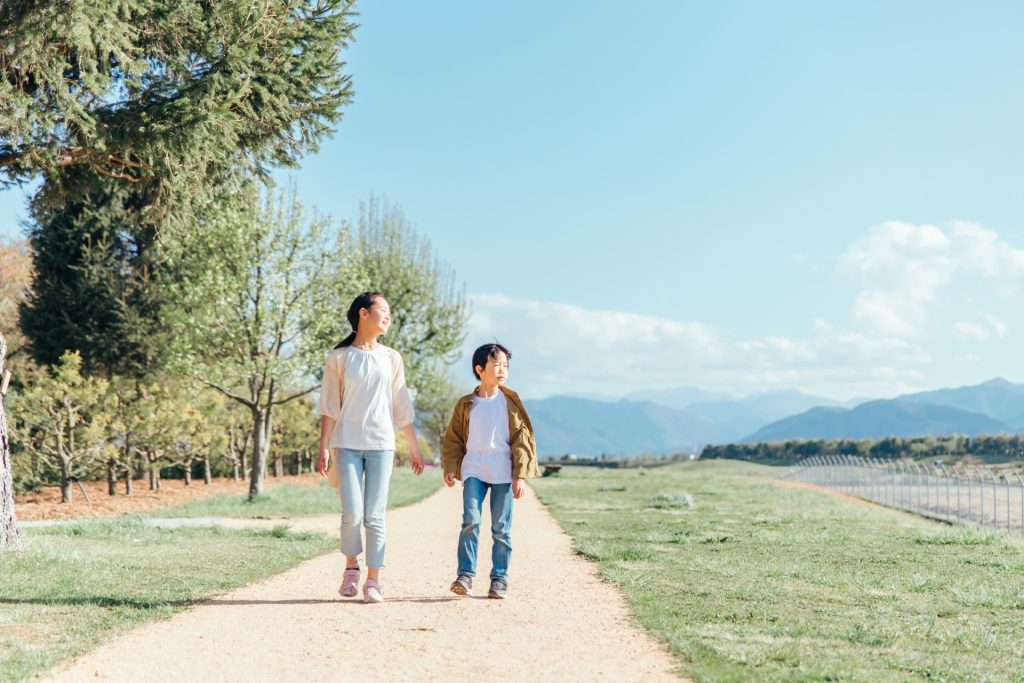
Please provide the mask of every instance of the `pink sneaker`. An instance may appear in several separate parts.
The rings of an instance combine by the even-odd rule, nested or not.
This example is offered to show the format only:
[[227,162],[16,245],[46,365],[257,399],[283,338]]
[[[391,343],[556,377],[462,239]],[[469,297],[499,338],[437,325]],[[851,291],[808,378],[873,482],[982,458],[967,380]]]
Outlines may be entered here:
[[343,574],[343,580],[338,593],[343,597],[355,597],[358,592],[358,584],[360,577],[360,569],[357,567],[353,568],[346,568]]
[[365,603],[379,603],[384,601],[382,586],[375,580],[371,579],[367,579],[363,586],[364,600]]

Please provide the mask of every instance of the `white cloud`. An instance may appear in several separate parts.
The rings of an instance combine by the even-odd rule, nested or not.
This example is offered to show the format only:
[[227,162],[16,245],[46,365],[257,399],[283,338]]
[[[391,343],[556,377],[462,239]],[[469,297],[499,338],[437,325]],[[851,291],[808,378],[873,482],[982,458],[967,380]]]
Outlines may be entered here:
[[[1014,278],[1024,275],[1024,251],[1011,246],[993,231],[974,223],[954,222],[946,230],[930,225],[914,225],[896,221],[891,221],[872,228],[867,236],[851,245],[840,258],[840,264],[846,271],[857,273],[865,279],[866,285],[853,302],[852,315],[855,321],[885,335],[908,338],[922,334],[939,293],[959,277]],[[1005,335],[1005,327],[996,326],[997,336]],[[958,326],[958,332],[971,335]]]
[[779,336],[733,341],[708,325],[617,311],[586,309],[572,305],[513,299],[503,295],[488,294],[472,296],[473,314],[458,372],[468,385],[472,382],[469,357],[475,346],[496,339],[507,345],[513,353],[509,384],[531,398],[559,394],[596,394],[618,396],[637,390],[692,385],[736,394],[794,387],[840,398],[856,395],[883,395],[914,389],[921,376],[918,368],[929,360],[926,353],[902,340],[839,330],[823,320],[815,320],[806,340]]
[[1007,336],[1008,330],[1006,323],[997,317],[991,314],[987,314],[985,317],[986,322],[990,325],[995,335],[1000,338],[1003,338]]
[[990,330],[984,326],[977,323],[966,321],[962,321],[955,324],[954,328],[961,337],[977,341],[986,341],[990,336]]

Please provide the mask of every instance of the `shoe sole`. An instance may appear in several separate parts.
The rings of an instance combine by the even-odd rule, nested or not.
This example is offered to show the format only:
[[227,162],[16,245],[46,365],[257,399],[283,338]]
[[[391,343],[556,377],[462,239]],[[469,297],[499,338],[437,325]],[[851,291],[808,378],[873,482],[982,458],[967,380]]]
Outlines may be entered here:
[[449,589],[455,594],[464,596],[468,595],[472,595],[472,591],[460,585],[454,585]]
[[488,593],[488,598],[495,599],[505,599],[506,596],[504,594],[500,594],[491,592]]
[[358,593],[358,588],[354,588],[349,591],[342,590],[344,589],[339,589],[339,595],[342,597],[349,598],[356,597]]
[[377,597],[373,597],[368,595],[364,599],[364,603],[369,604],[378,604],[384,602],[383,596]]

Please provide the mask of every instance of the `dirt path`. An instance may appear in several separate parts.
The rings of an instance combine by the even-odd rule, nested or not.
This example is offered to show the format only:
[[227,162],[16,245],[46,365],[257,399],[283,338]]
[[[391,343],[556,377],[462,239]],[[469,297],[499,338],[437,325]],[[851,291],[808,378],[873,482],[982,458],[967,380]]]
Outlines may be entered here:
[[[201,604],[166,621],[142,627],[52,673],[52,681],[284,681],[335,680],[378,681],[678,681],[675,662],[665,648],[635,625],[619,592],[598,578],[593,566],[572,552],[570,541],[531,492],[515,505],[509,598],[503,601],[454,596],[446,589],[454,577],[456,540],[461,512],[460,490],[442,490],[420,504],[389,513],[387,566],[381,574],[388,602],[378,606],[341,598],[336,594],[343,562],[338,554],[311,560],[290,571]],[[292,528],[325,530],[336,536],[338,517],[299,520]],[[490,564],[490,538],[481,538],[479,572],[485,586]],[[485,509],[484,529],[490,528]]]

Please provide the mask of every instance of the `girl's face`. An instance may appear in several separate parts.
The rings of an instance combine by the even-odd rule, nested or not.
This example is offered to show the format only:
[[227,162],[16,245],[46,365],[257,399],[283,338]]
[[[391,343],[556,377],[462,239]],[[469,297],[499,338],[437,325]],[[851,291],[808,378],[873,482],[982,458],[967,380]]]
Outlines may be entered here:
[[382,297],[377,297],[369,308],[364,308],[360,310],[360,330],[375,335],[382,335],[386,333],[391,324],[391,314],[388,302]]
[[480,374],[481,382],[489,386],[502,385],[507,379],[509,367],[509,362],[505,353],[499,350],[496,358],[492,357],[488,358],[486,367],[481,368],[477,365],[477,372]]

